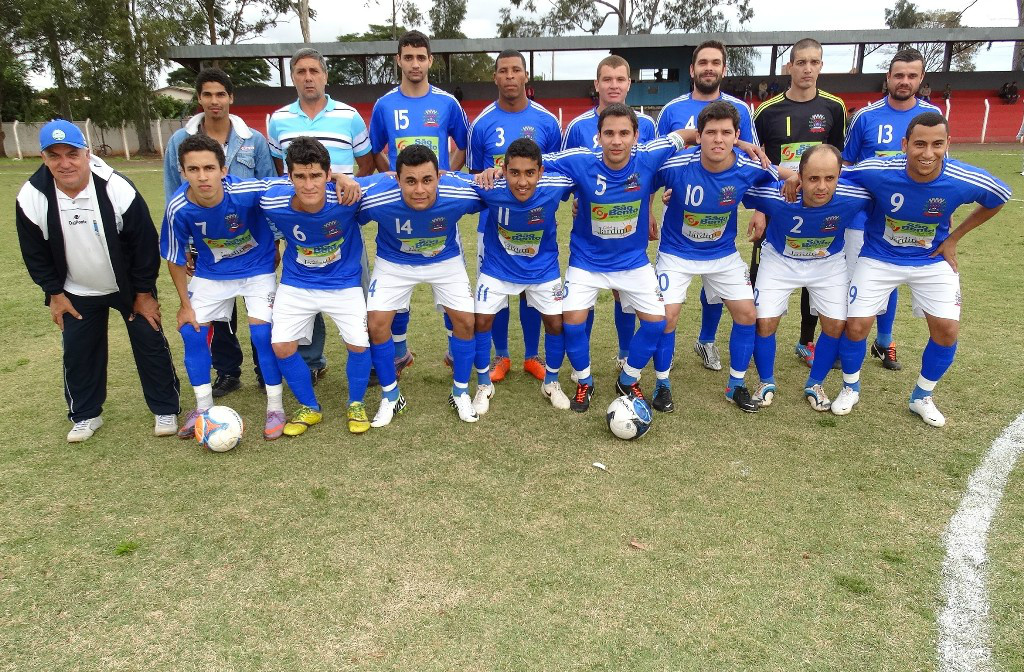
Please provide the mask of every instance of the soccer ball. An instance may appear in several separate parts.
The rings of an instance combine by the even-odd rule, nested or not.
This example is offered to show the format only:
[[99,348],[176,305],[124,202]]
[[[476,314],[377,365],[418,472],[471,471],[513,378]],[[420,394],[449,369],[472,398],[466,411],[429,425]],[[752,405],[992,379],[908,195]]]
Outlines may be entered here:
[[241,440],[244,428],[243,420],[237,412],[226,406],[213,406],[201,414],[197,419],[195,426],[195,436],[197,441],[213,452],[226,452],[236,447]]
[[615,399],[608,408],[606,416],[609,429],[616,437],[626,440],[637,439],[649,430],[652,418],[650,409],[644,401],[624,395]]

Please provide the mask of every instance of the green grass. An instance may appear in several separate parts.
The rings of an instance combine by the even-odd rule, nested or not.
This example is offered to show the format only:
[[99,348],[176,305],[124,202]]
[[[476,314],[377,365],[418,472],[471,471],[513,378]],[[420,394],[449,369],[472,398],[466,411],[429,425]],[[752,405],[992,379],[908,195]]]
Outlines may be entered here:
[[[443,332],[425,287],[417,290],[410,339],[418,360],[402,383],[411,408],[392,427],[353,438],[344,428],[344,356],[336,335],[329,338],[330,373],[318,389],[327,419],[300,439],[264,443],[252,429],[239,448],[227,454],[203,453],[193,442],[154,438],[122,327],[112,317],[109,392],[102,429],[85,444],[69,445],[60,374],[60,339],[19,256],[10,207],[0,212],[0,391],[0,409],[10,425],[0,451],[0,670],[357,669],[361,670],[538,669],[918,670],[935,668],[943,532],[970,475],[994,437],[1022,410],[1015,379],[1024,366],[1018,275],[1024,251],[1020,203],[1015,202],[961,244],[964,320],[957,360],[936,396],[950,423],[942,431],[927,427],[905,409],[927,335],[924,322],[912,318],[904,295],[896,328],[904,370],[894,373],[866,364],[862,402],[848,418],[814,413],[801,398],[806,369],[789,352],[798,330],[798,299],[781,327],[777,402],[757,416],[742,415],[721,398],[726,373],[705,372],[689,349],[699,321],[696,287],[683,311],[674,379],[678,412],[657,416],[651,432],[635,444],[616,441],[604,427],[602,409],[612,398],[614,339],[610,295],[600,299],[593,351],[598,388],[594,410],[584,416],[551,410],[535,382],[514,368],[478,425],[460,424],[445,403],[450,373],[442,364]],[[996,659],[1004,670],[1024,670],[1019,637],[1024,628],[1024,481],[1016,471],[992,529],[989,570]],[[998,147],[959,154],[1021,188],[1017,150]],[[136,182],[158,217],[162,199],[160,167],[154,160],[115,163]],[[226,400],[257,428],[264,402],[246,371],[243,390]],[[0,190],[9,204],[35,162],[0,161]],[[160,281],[165,315],[173,315],[174,294],[165,272]],[[463,228],[468,258],[475,248],[473,225]],[[182,376],[180,337],[169,339]],[[183,382],[183,406],[193,403],[191,388]],[[522,346],[513,327],[513,356]]]

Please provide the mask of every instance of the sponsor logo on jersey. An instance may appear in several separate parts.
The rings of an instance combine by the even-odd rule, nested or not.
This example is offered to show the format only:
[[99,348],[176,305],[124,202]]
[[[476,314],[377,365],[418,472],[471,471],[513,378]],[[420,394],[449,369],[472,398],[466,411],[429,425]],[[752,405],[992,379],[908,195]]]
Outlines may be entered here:
[[498,154],[492,155],[492,159],[494,167],[499,168],[504,168],[505,153],[501,153],[503,154]]
[[915,222],[898,220],[886,215],[885,223],[886,227],[882,237],[890,244],[897,247],[903,247],[930,248],[934,240],[939,225],[939,221],[927,222]]
[[822,230],[825,231],[834,231],[837,229],[841,219],[839,215],[835,215],[824,218],[826,219],[823,221]]
[[731,213],[699,213],[684,211],[682,232],[685,237],[694,242],[714,242],[721,238],[729,222]]
[[876,157],[885,158],[890,157],[897,156],[903,153],[901,150],[876,150],[875,155]]
[[445,231],[446,227],[446,218],[442,216],[433,219],[430,223],[430,232],[440,232]]
[[415,145],[419,145],[427,147],[433,151],[435,155],[438,155],[439,145],[437,136],[404,136],[396,138],[396,148],[399,152],[407,147]]
[[736,187],[733,185],[727,185],[722,187],[719,197],[719,206],[728,206],[736,204]]
[[798,142],[786,143],[781,146],[780,157],[780,165],[787,167],[795,167],[799,162],[804,152],[814,146],[822,143],[815,141],[813,142]]
[[337,220],[331,220],[323,225],[323,233],[326,238],[332,238],[337,237],[340,233],[340,226]]
[[440,114],[437,110],[431,109],[426,109],[423,114],[423,125],[427,127],[438,127],[439,123],[438,121]]
[[543,223],[545,219],[544,214],[544,208],[541,206],[530,209],[527,215],[527,224],[538,224]]
[[335,241],[331,241],[326,244],[308,247],[296,246],[296,262],[302,266],[309,268],[321,268],[332,264],[340,259],[340,252],[343,241],[343,238]]
[[636,231],[642,201],[637,200],[632,202],[612,204],[592,204],[591,209],[592,231],[593,235],[603,238],[621,238],[629,235]]
[[400,251],[404,253],[417,254],[427,257],[433,257],[439,255],[445,247],[446,240],[443,236],[438,238],[417,238],[401,239],[401,246]]
[[225,223],[231,233],[236,232],[242,225],[240,217],[235,213],[228,213],[225,217]]
[[824,114],[816,113],[811,115],[808,121],[809,131],[812,133],[823,133],[827,131],[826,124],[826,118]]
[[634,173],[627,177],[625,184],[625,191],[638,191],[641,187],[638,173]]
[[227,259],[235,258],[245,254],[258,246],[250,231],[246,230],[240,235],[232,238],[220,239],[203,238],[204,243],[210,251],[214,259],[214,263]]
[[539,249],[543,236],[543,230],[523,231],[515,231],[498,226],[498,234],[503,247],[510,255],[532,257],[536,255]]
[[536,128],[532,126],[523,126],[521,132],[521,137],[532,139],[535,139],[536,133]]
[[821,258],[829,256],[828,248],[835,239],[831,236],[826,237],[796,238],[787,236],[784,256],[799,259],[810,259]]
[[927,217],[939,217],[943,216],[946,205],[946,200],[940,197],[929,198],[926,204],[923,215]]

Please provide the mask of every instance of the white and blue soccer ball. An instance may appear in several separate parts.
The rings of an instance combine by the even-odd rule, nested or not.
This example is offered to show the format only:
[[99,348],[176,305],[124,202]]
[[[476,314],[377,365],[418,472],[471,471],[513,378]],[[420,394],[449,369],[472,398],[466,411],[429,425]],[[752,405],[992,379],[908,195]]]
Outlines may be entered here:
[[203,445],[213,452],[226,452],[231,450],[239,444],[243,435],[244,424],[240,415],[230,407],[224,406],[213,406],[208,409],[197,418],[195,426],[195,438]]
[[606,416],[608,426],[611,432],[617,437],[624,440],[630,440],[638,438],[648,431],[651,425],[652,417],[650,408],[645,401],[624,395],[615,399],[608,408]]

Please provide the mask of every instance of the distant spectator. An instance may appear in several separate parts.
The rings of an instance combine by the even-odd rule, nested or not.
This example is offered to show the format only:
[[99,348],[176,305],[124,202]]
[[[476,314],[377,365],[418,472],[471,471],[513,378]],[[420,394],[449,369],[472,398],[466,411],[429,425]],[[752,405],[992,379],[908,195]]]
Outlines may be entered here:
[[919,90],[919,98],[925,102],[931,102],[930,98],[931,94],[931,87],[929,83],[926,82],[922,84]]
[[590,90],[588,94],[592,104],[595,106],[597,105],[599,96],[594,86],[591,86]]
[[1019,91],[1018,86],[1016,81],[1012,81],[1008,89],[1008,103],[1012,104],[1016,102],[1019,98]]
[[943,99],[947,101],[951,99],[952,92],[951,85],[947,83],[943,92]]
[[769,86],[769,94],[773,97],[779,93],[781,89],[780,88],[780,83],[776,80],[772,80]]
[[748,103],[751,103],[753,99],[753,92],[751,84],[747,81],[744,86],[743,95],[743,100]]
[[763,80],[758,84],[758,98],[762,101],[766,99],[768,94],[768,85],[767,81]]
[[457,85],[454,90],[452,95],[461,105],[464,98],[464,94],[460,86]]

